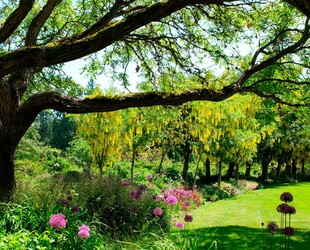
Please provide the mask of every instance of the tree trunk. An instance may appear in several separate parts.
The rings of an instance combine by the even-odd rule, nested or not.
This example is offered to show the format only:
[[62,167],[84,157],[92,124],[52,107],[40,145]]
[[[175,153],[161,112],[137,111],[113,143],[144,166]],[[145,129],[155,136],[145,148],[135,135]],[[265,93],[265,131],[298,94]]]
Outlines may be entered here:
[[167,148],[163,147],[162,153],[158,169],[158,172],[161,173],[162,171],[162,165],[166,154],[168,150],[168,146]]
[[208,157],[205,162],[205,175],[206,173],[205,178],[205,182],[208,184],[212,182],[211,177],[211,163]]
[[231,177],[232,179],[234,169],[235,167],[235,162],[229,162],[229,164],[227,172],[227,178],[226,176],[227,180],[228,182]]
[[270,161],[271,163],[272,158],[272,154],[270,149],[268,148],[266,149],[265,149],[263,153],[261,162],[262,170],[262,176],[261,176],[263,181],[266,181],[268,178],[268,168]]
[[186,141],[184,149],[184,163],[183,167],[182,176],[184,181],[187,181],[188,177],[189,161],[191,152],[190,145],[188,141]]
[[305,159],[301,159],[301,171],[302,175],[305,175]]
[[297,163],[296,159],[293,159],[292,162],[292,174],[295,175],[296,175],[297,171]]
[[2,136],[0,139],[0,201],[7,202],[12,200],[13,194],[15,187],[14,162],[13,159],[14,151],[11,145],[10,146],[10,141],[5,139]]
[[222,171],[222,160],[220,160],[218,164],[218,188],[219,190],[221,185]]
[[132,155],[131,162],[131,183],[133,183],[134,175],[134,169],[135,161],[135,157],[137,146],[133,145]]
[[280,154],[280,157],[279,155],[277,161],[276,176],[280,177],[278,176],[280,176],[281,169],[284,162],[284,158],[283,154]]
[[197,186],[196,185],[196,180],[199,166],[199,162],[200,163],[203,152],[203,148],[201,148],[200,151],[197,162],[195,171],[194,176],[193,187]]
[[235,180],[238,181],[239,179],[239,163],[236,163],[236,169]]
[[252,164],[251,163],[247,161],[246,164],[246,169],[245,176],[247,180],[250,178],[251,168]]

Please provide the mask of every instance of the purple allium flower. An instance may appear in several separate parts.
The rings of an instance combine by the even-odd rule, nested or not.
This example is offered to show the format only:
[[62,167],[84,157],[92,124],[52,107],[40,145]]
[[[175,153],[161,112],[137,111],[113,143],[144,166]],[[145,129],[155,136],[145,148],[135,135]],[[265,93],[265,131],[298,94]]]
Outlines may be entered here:
[[130,197],[135,198],[136,194],[137,193],[133,190],[132,189],[129,193]]
[[153,178],[152,174],[147,174],[147,179],[150,180]]
[[285,227],[283,230],[283,234],[286,235],[287,235],[291,236],[295,234],[295,232],[294,228],[290,227]]
[[72,201],[73,200],[73,196],[72,195],[68,195],[67,198],[68,201]]
[[296,211],[295,207],[287,205],[284,209],[284,213],[287,214],[295,214],[296,212]]
[[90,231],[90,229],[87,225],[83,225],[79,227],[79,231],[83,230]]
[[122,184],[122,186],[128,186],[129,185],[128,181],[123,181]]
[[280,196],[280,200],[286,202],[287,203],[288,202],[292,202],[293,201],[293,197],[291,193],[287,192],[285,192]]
[[156,216],[161,216],[163,214],[163,210],[159,207],[157,207],[153,210],[153,214]]
[[50,226],[55,229],[61,229],[66,227],[66,224],[67,220],[65,219],[65,215],[61,214],[56,214],[52,216],[49,221]]
[[137,191],[144,192],[146,190],[146,186],[144,184],[140,184],[137,188]]
[[69,204],[68,200],[61,198],[60,200],[59,198],[59,203],[63,205],[68,206]]
[[175,226],[178,228],[183,229],[184,228],[184,224],[181,222],[177,222]]
[[288,205],[285,203],[283,203],[279,205],[278,206],[276,209],[278,212],[283,213],[284,213],[285,210]]
[[172,195],[168,196],[166,199],[166,203],[170,205],[176,205],[178,201],[176,197]]
[[78,232],[78,236],[81,238],[86,238],[90,237],[90,235],[89,231],[85,230],[81,230]]
[[190,215],[185,215],[184,220],[186,222],[192,222],[193,221],[193,217]]
[[75,213],[73,212],[79,212],[79,210],[80,210],[78,206],[74,206],[71,208],[71,212]]
[[273,236],[274,235],[277,233],[278,229],[278,224],[277,226],[276,222],[269,222],[267,226],[267,228]]
[[134,198],[138,201],[141,201],[142,199],[142,195],[137,192]]

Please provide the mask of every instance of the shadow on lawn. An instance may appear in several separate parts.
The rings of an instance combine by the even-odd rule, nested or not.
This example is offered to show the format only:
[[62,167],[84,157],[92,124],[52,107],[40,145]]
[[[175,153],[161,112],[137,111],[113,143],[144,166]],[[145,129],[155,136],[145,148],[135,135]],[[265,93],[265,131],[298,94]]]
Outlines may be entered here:
[[[270,244],[270,235],[267,230],[259,229],[237,226],[224,226],[226,227],[210,228],[205,228],[186,231],[181,232],[188,239],[190,239],[190,244],[187,244],[186,248],[180,248],[183,249],[208,249],[212,244],[214,246],[209,249],[228,250],[238,250],[242,249],[257,250],[264,250],[271,249]],[[290,249],[303,250],[310,249],[310,231],[302,229],[296,229],[295,235],[291,237],[290,244]],[[272,249],[280,249],[281,234],[280,230],[277,235],[273,238],[272,242]],[[214,240],[215,242],[216,240],[217,248],[213,244]]]

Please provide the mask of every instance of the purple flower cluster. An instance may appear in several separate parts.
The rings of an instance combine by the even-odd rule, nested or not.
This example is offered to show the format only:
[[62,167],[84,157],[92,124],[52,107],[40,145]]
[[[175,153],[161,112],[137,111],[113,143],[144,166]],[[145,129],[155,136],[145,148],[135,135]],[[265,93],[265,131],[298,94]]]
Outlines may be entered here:
[[81,238],[86,238],[90,237],[90,228],[88,226],[84,225],[83,225],[80,227],[79,228],[78,236]]
[[67,220],[66,219],[64,214],[56,214],[52,215],[49,221],[50,226],[54,229],[61,229],[66,227]]
[[201,205],[201,199],[198,193],[194,192],[196,191],[181,189],[165,189],[164,191],[163,189],[163,194],[164,198],[167,198],[169,196],[174,196],[176,197],[178,201],[187,200],[193,200],[194,202],[197,206]]
[[155,216],[159,216],[163,215],[163,211],[160,207],[156,207],[153,211],[153,213]]
[[185,215],[184,220],[186,222],[192,222],[193,221],[193,217],[190,215]]
[[140,201],[142,198],[143,191],[144,193],[146,190],[146,186],[144,184],[140,184],[137,188],[136,190],[130,190],[129,194],[131,198],[133,198],[137,200],[138,201]]
[[277,226],[276,222],[269,222],[267,226],[267,228],[270,232],[273,236],[274,235],[277,234],[278,228],[278,224]]
[[178,201],[178,200],[175,196],[171,195],[166,198],[166,203],[169,205],[176,205]]
[[291,202],[293,201],[293,197],[291,193],[287,192],[284,192],[282,195],[281,193],[280,200],[286,203]]
[[294,228],[290,227],[285,227],[283,230],[283,234],[286,235],[291,236],[295,234],[295,232]]

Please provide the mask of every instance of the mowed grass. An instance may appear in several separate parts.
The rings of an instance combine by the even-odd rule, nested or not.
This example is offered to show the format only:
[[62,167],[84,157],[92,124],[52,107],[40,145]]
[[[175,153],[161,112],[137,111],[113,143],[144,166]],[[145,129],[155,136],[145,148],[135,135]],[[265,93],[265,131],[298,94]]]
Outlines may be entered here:
[[[293,195],[294,199],[290,204],[296,208],[296,214],[292,215],[292,222],[291,226],[295,228],[296,232],[291,238],[291,249],[310,250],[310,183],[298,183],[296,184],[271,185],[263,189],[257,190],[240,195],[232,199],[223,200],[202,206],[192,212],[194,220],[189,226],[189,231],[187,232],[192,238],[196,238],[200,243],[195,249],[206,249],[206,247],[211,245],[212,241],[216,240],[218,245],[218,249],[269,249],[269,234],[265,229],[269,221],[276,221],[280,227],[280,214],[276,211],[276,207],[281,204],[280,195],[284,192],[289,192]],[[274,239],[274,250],[279,248],[280,238],[280,232]]]

